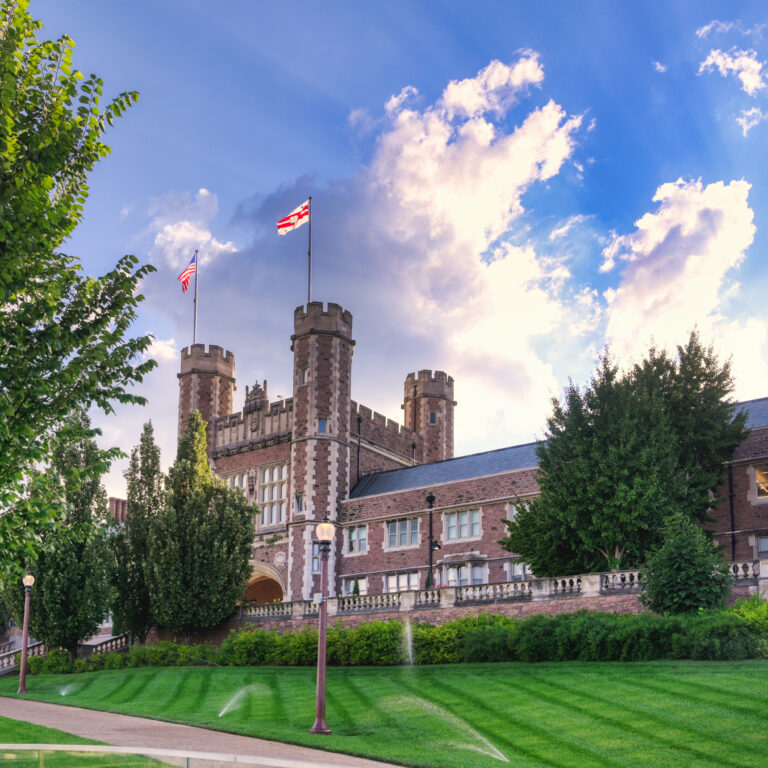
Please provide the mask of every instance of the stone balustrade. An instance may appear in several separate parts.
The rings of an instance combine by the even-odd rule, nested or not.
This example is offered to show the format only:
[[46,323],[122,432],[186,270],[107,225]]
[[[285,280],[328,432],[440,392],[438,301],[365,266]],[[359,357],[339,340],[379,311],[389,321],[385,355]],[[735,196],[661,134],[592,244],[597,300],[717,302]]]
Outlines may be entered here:
[[111,637],[101,642],[86,646],[81,646],[87,649],[87,654],[91,655],[129,649],[130,644],[128,635],[121,635],[119,636]]
[[[761,560],[733,563],[731,566],[731,570],[736,584],[752,580],[758,580],[761,575]],[[768,575],[763,569],[763,579]]]
[[601,574],[601,590],[603,593],[637,591],[641,588],[641,573],[636,570],[614,572]]
[[[11,674],[17,670],[16,656],[22,652],[17,647],[17,649],[0,654],[0,675]],[[45,646],[42,642],[37,642],[29,645],[27,649],[27,658],[34,656],[44,655],[48,652]]]
[[[492,584],[467,585],[391,593],[347,596],[328,599],[328,617],[364,614],[406,613],[415,610],[436,609],[532,601],[565,600],[576,598],[596,598],[639,593],[642,585],[640,570],[630,570],[577,575],[555,578],[539,578]],[[301,601],[243,606],[240,615],[243,621],[266,621],[278,619],[297,619],[317,616],[320,606],[310,601]],[[744,585],[768,598],[768,559],[733,563],[734,586]]]

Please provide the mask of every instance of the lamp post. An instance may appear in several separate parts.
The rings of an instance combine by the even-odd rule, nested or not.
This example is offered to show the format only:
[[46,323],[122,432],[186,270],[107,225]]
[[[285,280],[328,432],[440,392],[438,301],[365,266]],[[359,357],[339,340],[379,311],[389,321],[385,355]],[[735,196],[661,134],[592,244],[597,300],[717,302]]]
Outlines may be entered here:
[[319,616],[317,668],[316,707],[316,719],[309,733],[330,734],[331,730],[327,726],[325,716],[326,694],[326,635],[327,613],[328,573],[328,558],[335,531],[335,525],[329,522],[326,516],[323,522],[317,525],[316,532],[321,560],[321,598]]
[[18,694],[26,694],[26,678],[27,656],[28,638],[29,616],[31,589],[35,581],[35,577],[28,571],[22,579],[25,590],[25,595],[22,636],[21,663]]
[[433,569],[433,552],[441,548],[440,542],[435,541],[433,534],[433,508],[435,500],[435,496],[430,492],[426,498],[429,509],[429,541],[428,570],[426,588],[434,588]]

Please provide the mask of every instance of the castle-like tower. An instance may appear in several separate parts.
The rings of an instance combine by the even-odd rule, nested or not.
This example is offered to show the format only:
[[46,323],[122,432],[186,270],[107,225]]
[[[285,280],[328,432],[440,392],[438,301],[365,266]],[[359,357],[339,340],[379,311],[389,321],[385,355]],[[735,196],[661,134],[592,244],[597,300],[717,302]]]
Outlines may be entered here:
[[195,409],[199,410],[207,424],[208,448],[208,456],[212,455],[215,442],[214,422],[218,417],[228,415],[232,412],[235,387],[235,359],[233,354],[219,346],[211,345],[206,352],[205,344],[195,344],[183,349],[181,355],[181,369],[179,375],[179,402],[178,435],[181,436],[186,428],[189,415]]
[[[340,502],[348,497],[350,470],[351,371],[354,342],[352,338],[352,314],[336,304],[329,303],[326,310],[321,302],[310,302],[304,307],[297,308],[294,317],[294,333],[291,338],[294,363],[293,429],[291,444],[291,501],[293,512],[290,527],[289,562],[290,580],[293,599],[307,599],[319,589],[319,577],[312,549],[315,524],[326,518],[337,521]],[[331,574],[335,572],[336,552],[332,551],[329,566]]]
[[427,463],[453,458],[454,434],[454,379],[442,371],[419,370],[418,374],[408,373],[404,385],[404,426],[423,437],[417,447],[417,458],[420,462]]
[[219,476],[233,489],[239,489],[254,506],[255,537],[252,555],[253,574],[245,599],[263,602],[309,599],[320,589],[320,564],[314,527],[326,517],[339,525],[329,564],[331,595],[349,588],[347,554],[363,553],[384,530],[379,526],[358,525],[345,516],[344,507],[354,486],[377,474],[453,457],[453,379],[440,371],[409,374],[405,384],[405,427],[351,399],[352,360],[354,347],[352,314],[335,303],[311,302],[295,309],[291,349],[293,353],[293,395],[270,403],[266,380],[246,388],[243,409],[234,413],[235,357],[220,346],[195,344],[182,351],[179,379],[179,435],[185,430],[190,412],[197,408],[208,425],[208,453]]

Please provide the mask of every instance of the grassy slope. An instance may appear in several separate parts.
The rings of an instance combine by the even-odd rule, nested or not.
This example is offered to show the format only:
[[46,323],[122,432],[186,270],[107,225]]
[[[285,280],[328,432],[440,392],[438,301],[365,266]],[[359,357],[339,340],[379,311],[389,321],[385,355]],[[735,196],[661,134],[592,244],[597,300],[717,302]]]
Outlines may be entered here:
[[[314,718],[314,669],[299,668],[153,668],[95,673],[79,676],[37,676],[28,678],[29,697],[50,701],[188,723],[277,740],[363,755],[406,765],[453,768],[500,766],[503,755],[517,768],[565,768],[675,766],[730,767],[765,766],[768,749],[768,661],[734,663],[705,662],[509,664],[397,668],[329,668],[327,721],[334,734],[324,737],[307,733]],[[13,694],[13,680],[0,679],[0,695]]]
[[[0,752],[0,765],[12,765],[16,768],[38,768],[43,765],[49,768],[113,768],[161,768],[165,764],[140,756],[104,755],[81,753],[65,753],[47,752],[41,757],[40,752]],[[0,742],[11,744],[84,744],[100,745],[101,743],[61,731],[0,716]]]

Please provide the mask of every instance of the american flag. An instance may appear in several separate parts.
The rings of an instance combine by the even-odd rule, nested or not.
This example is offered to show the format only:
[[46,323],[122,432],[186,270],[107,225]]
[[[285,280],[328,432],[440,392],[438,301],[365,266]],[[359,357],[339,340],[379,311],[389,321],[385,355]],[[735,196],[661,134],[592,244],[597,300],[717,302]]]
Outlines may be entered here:
[[178,279],[182,285],[183,292],[186,293],[188,289],[191,276],[196,272],[196,261],[197,253],[195,253],[186,267],[178,277]]
[[282,219],[277,222],[278,235],[284,235],[309,221],[309,200],[307,200]]

